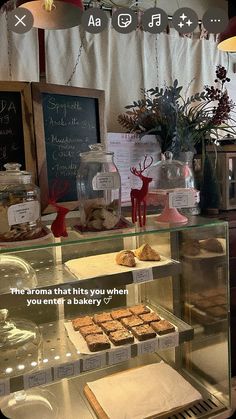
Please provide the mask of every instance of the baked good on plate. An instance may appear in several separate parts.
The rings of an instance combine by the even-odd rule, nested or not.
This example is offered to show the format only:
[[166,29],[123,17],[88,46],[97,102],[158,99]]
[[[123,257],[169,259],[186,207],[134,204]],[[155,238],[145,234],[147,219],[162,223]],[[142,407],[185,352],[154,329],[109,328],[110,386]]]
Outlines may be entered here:
[[143,325],[132,327],[132,332],[136,338],[140,341],[141,341],[153,338],[157,335],[156,334],[152,328],[147,324],[143,324]]
[[142,323],[143,325],[143,320],[139,319],[141,318],[135,315],[132,315],[132,316],[124,318],[121,319],[121,323],[126,327],[129,329],[132,327],[141,325]]
[[175,328],[173,324],[172,324],[166,320],[162,320],[157,322],[153,322],[149,325],[160,335],[164,335],[170,333],[175,332]]
[[77,331],[82,327],[86,326],[93,325],[92,317],[88,316],[83,316],[85,317],[79,317],[72,320],[72,324],[75,331]]
[[133,314],[138,315],[145,314],[150,312],[150,309],[148,308],[143,304],[138,304],[140,305],[136,305],[129,308],[129,309]]
[[144,244],[134,251],[134,253],[137,258],[142,261],[160,261],[161,259],[161,258],[158,252],[151,247],[147,242],[146,244]]
[[101,334],[96,334],[92,335],[89,335],[85,337],[88,347],[91,352],[96,352],[102,350],[109,349],[111,345],[108,339],[105,335]]
[[112,320],[111,314],[109,313],[104,312],[104,313],[99,314],[95,314],[93,317],[93,319],[95,323],[100,325],[102,323]]
[[117,309],[119,310],[115,310],[111,312],[111,315],[114,320],[118,320],[122,318],[131,316],[132,314],[129,309]]
[[136,265],[135,257],[133,252],[129,250],[123,250],[117,254],[115,259],[117,264],[129,267],[135,267]]
[[223,245],[222,244],[218,239],[214,238],[209,238],[211,239],[208,239],[201,241],[200,246],[207,251],[217,253],[223,253],[224,251]]
[[187,240],[187,241],[183,243],[182,248],[182,254],[188,256],[195,256],[199,255],[201,251],[200,244],[198,240]]
[[109,334],[110,333],[120,329],[124,330],[124,328],[122,324],[117,320],[112,320],[101,324],[101,326],[105,333]]
[[156,313],[152,312],[149,313],[140,315],[141,320],[142,319],[144,323],[150,323],[154,321],[160,321],[161,319]]
[[134,339],[133,334],[126,330],[120,330],[110,333],[109,338],[114,345],[117,346],[126,344],[135,342],[134,341]]
[[103,333],[101,328],[97,325],[88,325],[90,326],[85,326],[80,328],[80,330],[79,330],[81,334],[84,338],[89,335],[92,334],[101,334]]

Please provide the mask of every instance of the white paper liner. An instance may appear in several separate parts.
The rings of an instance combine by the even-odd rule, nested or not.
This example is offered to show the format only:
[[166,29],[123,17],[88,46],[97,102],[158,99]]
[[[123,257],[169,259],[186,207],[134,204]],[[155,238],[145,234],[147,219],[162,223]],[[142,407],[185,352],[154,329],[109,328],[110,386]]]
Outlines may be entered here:
[[91,382],[87,383],[90,389],[93,393],[97,401],[110,419],[143,419],[159,415],[190,404],[202,398],[200,393],[192,386],[178,373],[166,363],[162,363],[153,364],[116,374]]
[[70,260],[64,263],[68,270],[73,274],[79,279],[84,279],[98,277],[100,276],[117,274],[143,269],[147,269],[151,268],[165,265],[173,263],[172,260],[162,256],[160,261],[140,261],[136,258],[136,267],[129,267],[118,265],[115,260],[117,252],[112,253],[98,255],[80,258]]

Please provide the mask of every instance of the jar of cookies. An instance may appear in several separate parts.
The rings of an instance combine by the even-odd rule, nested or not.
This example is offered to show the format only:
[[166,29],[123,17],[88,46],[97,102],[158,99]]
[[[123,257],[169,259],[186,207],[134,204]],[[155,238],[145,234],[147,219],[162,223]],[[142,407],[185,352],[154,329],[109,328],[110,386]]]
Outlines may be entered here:
[[121,182],[118,170],[114,163],[114,153],[106,151],[104,147],[100,144],[90,145],[90,151],[80,154],[81,160],[77,178],[77,186],[80,216],[80,222],[83,229],[90,231],[101,231],[115,228],[119,223],[121,212]]
[[4,166],[6,170],[0,172],[0,241],[2,242],[28,240],[40,237],[42,231],[40,213],[40,199],[39,188],[32,183],[32,175],[28,172],[20,170],[21,165],[17,163],[9,163]]

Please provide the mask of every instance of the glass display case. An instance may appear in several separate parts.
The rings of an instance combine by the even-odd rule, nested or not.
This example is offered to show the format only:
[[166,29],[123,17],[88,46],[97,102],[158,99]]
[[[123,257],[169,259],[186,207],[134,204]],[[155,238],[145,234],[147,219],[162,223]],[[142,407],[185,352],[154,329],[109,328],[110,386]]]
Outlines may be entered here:
[[[14,411],[18,400],[24,410],[24,400],[32,400],[31,392],[40,398],[41,390],[57,401],[58,409],[50,409],[50,417],[69,418],[117,418],[111,411],[119,406],[119,419],[136,417],[141,418],[228,418],[230,414],[230,376],[228,249],[228,225],[224,222],[194,217],[185,225],[158,224],[156,216],[149,216],[145,228],[133,227],[122,230],[80,234],[71,227],[67,238],[57,239],[51,243],[12,248],[1,248],[0,252],[24,260],[32,269],[37,278],[28,287],[14,284],[10,291],[6,289],[6,272],[0,269],[0,308],[8,310],[13,319],[23,319],[37,324],[41,337],[40,353],[34,354],[31,350],[13,366],[7,356],[1,359],[0,372],[0,408],[9,407],[9,398],[13,398]],[[128,249],[135,259],[132,267],[120,263],[119,253]],[[116,388],[121,382],[129,397],[129,402]],[[108,407],[104,394],[109,396],[110,403]],[[28,419],[27,413],[31,409],[25,409],[24,419]],[[93,328],[93,333],[88,331],[89,327]],[[142,400],[142,405],[135,400]]]

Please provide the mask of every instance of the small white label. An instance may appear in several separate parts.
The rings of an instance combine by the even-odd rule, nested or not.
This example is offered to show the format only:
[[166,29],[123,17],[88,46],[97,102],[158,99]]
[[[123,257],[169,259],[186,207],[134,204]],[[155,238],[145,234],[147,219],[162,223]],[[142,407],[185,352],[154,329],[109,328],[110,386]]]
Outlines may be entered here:
[[7,380],[0,380],[0,397],[5,396],[10,394],[10,379],[5,379]]
[[158,343],[158,349],[164,349],[176,347],[179,345],[179,334],[178,332],[174,332],[163,336],[159,336]]
[[30,201],[32,202],[28,202],[20,204],[13,205],[9,207],[8,212],[8,220],[9,226],[26,223],[33,222],[34,222],[39,218],[40,214],[40,207],[38,202],[36,201]]
[[199,192],[193,189],[193,190],[184,191],[178,192],[177,191],[169,193],[169,208],[186,208],[193,207],[198,201],[198,196]]
[[112,351],[108,353],[108,363],[109,365],[113,365],[118,363],[123,362],[130,359],[131,357],[131,346],[129,345],[130,346],[123,347]]
[[156,351],[158,346],[158,339],[154,338],[156,339],[153,339],[138,343],[137,350],[138,355],[141,355],[147,353],[152,353]]
[[52,381],[52,372],[51,367],[50,369],[34,373],[30,374],[25,374],[23,378],[24,378],[24,389],[27,389],[53,382]]
[[147,268],[149,269],[145,269],[133,270],[132,272],[133,278],[133,282],[135,283],[139,283],[151,281],[153,280],[153,272],[152,268]]
[[93,188],[93,190],[103,190],[118,189],[120,186],[120,178],[118,173],[114,172],[115,173],[99,173],[94,177],[92,182]]
[[104,353],[102,354],[98,354],[94,356],[89,357],[82,360],[83,366],[83,371],[87,371],[104,367],[106,364],[106,354]]
[[75,361],[77,362],[67,363],[66,363],[62,365],[54,367],[54,378],[55,380],[59,380],[65,378],[79,375],[80,371],[80,361]]

